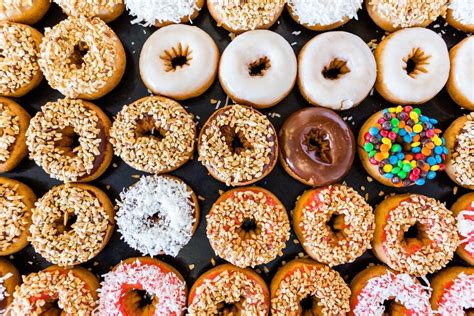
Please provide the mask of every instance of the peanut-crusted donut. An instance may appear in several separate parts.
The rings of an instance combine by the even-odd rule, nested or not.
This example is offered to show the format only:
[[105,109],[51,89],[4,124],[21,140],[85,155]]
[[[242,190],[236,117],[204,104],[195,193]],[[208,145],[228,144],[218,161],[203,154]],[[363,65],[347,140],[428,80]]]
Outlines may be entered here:
[[[105,316],[148,315],[166,315],[177,316],[184,315],[186,303],[186,284],[180,273],[173,267],[159,260],[148,257],[139,257],[126,259],[114,267],[113,270],[103,276],[104,280],[99,291],[99,305],[98,314]],[[150,300],[150,304],[144,304],[139,291],[145,291]]]
[[[375,233],[372,242],[372,249],[377,258],[394,270],[416,276],[423,276],[443,268],[452,258],[459,242],[456,226],[456,222],[451,213],[443,204],[432,198],[414,194],[402,194],[389,197],[379,204],[375,210]],[[412,232],[416,229],[416,235]]]
[[30,157],[52,177],[65,182],[87,182],[98,178],[107,168],[112,160],[113,152],[112,146],[109,142],[109,130],[112,123],[101,109],[89,102],[81,100],[60,99],[55,102],[49,102],[45,105],[41,109],[30,122],[26,135]]
[[452,26],[464,32],[469,33],[474,33],[474,9],[473,5],[469,1],[463,0],[450,0],[448,6],[446,17],[446,21]]
[[207,217],[207,236],[212,247],[218,256],[241,268],[252,267],[270,262],[281,254],[290,233],[290,225],[285,208],[275,195],[261,187],[247,187],[230,190],[221,195],[213,205]]
[[278,316],[315,315],[344,315],[349,312],[349,306],[350,290],[339,273],[324,265],[308,259],[297,259],[289,262],[280,268],[272,279],[270,288],[271,294],[271,309],[272,315]]
[[58,90],[67,97],[91,100],[97,99],[105,95],[118,85],[124,73],[126,62],[125,52],[120,40],[110,27],[104,22],[98,18],[88,19],[84,17],[69,17],[53,27],[45,29],[45,36],[41,46],[39,65],[51,87]]
[[29,238],[35,250],[47,260],[61,266],[71,266],[86,262],[96,256],[105,246],[112,235],[115,223],[115,213],[112,203],[104,192],[94,186],[78,183],[71,183],[54,187],[38,200],[35,207],[32,211],[32,223],[30,227],[31,236]]
[[5,316],[9,305],[13,302],[13,294],[16,287],[20,285],[21,280],[20,275],[17,269],[8,261],[6,259],[0,258],[0,313]]
[[197,131],[192,116],[180,104],[173,100],[158,96],[152,96],[143,98],[123,108],[117,115],[110,132],[115,154],[119,156],[128,164],[135,169],[151,173],[168,173],[180,167],[192,158],[194,149]]
[[88,18],[98,17],[107,23],[113,21],[121,15],[125,9],[124,0],[86,0],[88,1],[80,0],[53,0],[56,4],[60,6],[64,13],[70,16],[84,16]]
[[43,77],[43,75],[38,64],[40,46],[43,36],[39,31],[27,25],[9,22],[0,22],[0,51],[2,52],[0,62],[0,95],[8,97],[21,97],[39,85]]
[[31,224],[32,209],[36,200],[34,192],[26,185],[16,180],[0,177],[0,230],[2,237],[0,240],[0,256],[6,256],[18,252],[28,244],[29,228]]
[[474,37],[469,36],[452,48],[449,53],[451,65],[449,77],[446,88],[452,99],[460,106],[470,110],[474,110],[474,51]]
[[213,177],[227,185],[238,186],[248,185],[256,182],[268,175],[273,169],[277,161],[278,153],[278,140],[276,132],[273,126],[266,116],[248,106],[234,105],[222,108],[213,113],[201,129],[198,141],[199,160],[208,170]]
[[344,185],[334,185],[304,192],[298,200],[293,211],[293,226],[297,236],[304,249],[312,258],[321,263],[333,266],[351,262],[363,254],[370,246],[375,227],[372,207],[353,189]]
[[0,3],[0,21],[7,21],[26,24],[31,25],[36,23],[45,15],[49,8],[50,4],[50,0],[2,0]]
[[29,124],[30,116],[18,103],[6,98],[0,97],[0,173],[11,171],[16,167],[27,154],[26,138],[25,134]]
[[460,243],[456,251],[457,254],[465,261],[472,266],[474,265],[474,192],[470,192],[460,197],[451,207],[453,214],[457,221],[457,229],[460,240]]
[[195,282],[190,291],[188,302],[188,315],[254,315],[263,316],[268,315],[270,308],[270,298],[268,288],[264,281],[259,275],[249,268],[243,269],[234,266],[230,264],[223,264],[211,269],[200,276]]
[[37,273],[32,273],[22,278],[24,283],[17,287],[13,295],[13,301],[9,309],[12,315],[78,315],[91,316],[97,307],[97,290],[99,287],[99,282],[94,274],[81,267],[67,268],[61,268],[57,266],[51,266],[46,269]]

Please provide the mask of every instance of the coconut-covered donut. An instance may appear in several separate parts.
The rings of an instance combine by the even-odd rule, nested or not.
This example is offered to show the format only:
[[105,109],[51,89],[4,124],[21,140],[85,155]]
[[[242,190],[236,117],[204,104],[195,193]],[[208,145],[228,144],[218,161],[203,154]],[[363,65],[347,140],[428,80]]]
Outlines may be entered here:
[[[140,257],[126,259],[117,265],[109,272],[103,276],[104,280],[99,291],[99,305],[98,314],[106,316],[147,315],[164,315],[179,316],[184,314],[186,303],[186,284],[183,278],[179,272],[171,266],[159,260],[148,257]],[[142,301],[143,297],[141,294],[144,290],[145,296],[149,298],[149,302]]]
[[452,48],[449,53],[451,65],[449,77],[446,88],[452,99],[460,106],[470,110],[474,110],[474,41],[474,36],[469,36]]
[[266,30],[253,30],[238,36],[227,46],[222,55],[219,67],[219,80],[223,89],[236,103],[253,106],[257,108],[266,108],[274,106],[284,99],[291,91],[295,83],[297,74],[297,61],[291,45],[280,35],[274,32]]
[[163,254],[174,256],[189,242],[199,223],[199,204],[196,196],[190,187],[177,177],[167,176],[144,176],[136,183],[120,194],[120,201],[118,201],[117,221],[118,229],[126,243],[131,247],[138,250],[142,253],[152,256]]
[[463,0],[449,0],[448,8],[446,16],[446,21],[452,26],[464,32],[469,33],[474,33],[474,9],[473,5],[469,1]]
[[263,316],[268,315],[270,308],[270,297],[268,288],[263,279],[256,273],[249,268],[243,269],[234,266],[230,264],[223,264],[212,269],[201,275],[196,281],[190,291],[188,302],[188,315],[256,315]]
[[46,29],[44,38],[41,44],[39,64],[48,82],[52,88],[57,90],[67,97],[91,100],[100,98],[117,86],[124,74],[126,62],[125,52],[120,40],[110,27],[104,22],[98,18],[88,19],[84,17],[69,17],[53,27]]
[[48,102],[31,120],[26,135],[30,157],[52,177],[65,182],[87,182],[98,178],[107,168],[110,164],[113,154],[112,146],[109,142],[109,130],[111,126],[111,122],[103,111],[95,105],[87,101],[67,99],[60,99],[55,102]]
[[0,22],[0,51],[2,52],[0,62],[0,95],[8,97],[22,97],[36,87],[37,87],[43,78],[43,75],[38,64],[40,46],[43,36],[39,31],[27,25],[8,22]]
[[115,154],[119,156],[128,164],[135,169],[151,173],[168,173],[178,168],[187,162],[193,155],[197,131],[192,116],[178,103],[173,100],[157,96],[143,98],[123,108],[117,115],[110,132]]
[[207,217],[207,236],[212,247],[216,254],[231,263],[241,268],[268,263],[281,254],[290,234],[290,224],[285,208],[275,195],[261,187],[247,187],[234,189],[226,192],[219,197],[213,205]]
[[62,266],[70,266],[83,263],[95,257],[107,244],[113,232],[115,221],[115,213],[112,203],[104,192],[91,185],[76,183],[65,184],[54,187],[38,200],[32,212],[32,223],[30,227],[31,236],[29,238],[36,252],[50,262]]
[[276,132],[273,126],[266,116],[251,108],[239,105],[235,105],[222,108],[213,113],[201,129],[198,141],[199,160],[214,178],[229,185],[236,186],[248,185],[256,182],[268,175],[273,169],[277,161],[278,153],[278,140]]
[[45,15],[49,8],[50,4],[50,0],[4,0],[0,2],[0,21],[7,21],[26,24],[31,25],[37,23]]
[[379,94],[391,103],[398,104],[421,104],[430,100],[440,92],[448,80],[450,68],[449,55],[446,43],[437,33],[425,28],[409,28],[392,33],[381,41],[374,51],[377,67],[377,76],[375,87]]
[[8,261],[6,259],[0,258],[0,314],[5,315],[7,311],[9,306],[13,300],[13,294],[16,287],[20,285],[21,281],[20,275],[17,269]]
[[456,226],[456,222],[450,211],[440,202],[432,198],[414,194],[402,194],[389,197],[380,203],[375,210],[375,233],[372,242],[372,249],[377,258],[394,270],[416,276],[423,276],[443,268],[452,258],[459,242]]
[[85,1],[81,0],[53,0],[56,4],[60,6],[64,13],[70,16],[84,16],[88,18],[96,17],[100,18],[107,23],[113,21],[121,15],[125,9],[124,0],[89,0]]
[[433,309],[437,315],[445,316],[462,315],[471,316],[474,308],[474,267],[449,267],[437,273],[431,280],[431,284],[433,291],[431,297],[431,304]]
[[198,27],[180,24],[163,27],[152,34],[146,41],[141,51],[139,63],[140,75],[146,87],[154,93],[178,100],[183,100],[199,96],[211,86],[216,76],[219,57],[219,50],[213,39],[204,31]]
[[474,192],[470,192],[460,197],[451,207],[453,214],[457,221],[457,229],[460,240],[460,243],[456,251],[457,254],[465,261],[472,266],[474,265]]

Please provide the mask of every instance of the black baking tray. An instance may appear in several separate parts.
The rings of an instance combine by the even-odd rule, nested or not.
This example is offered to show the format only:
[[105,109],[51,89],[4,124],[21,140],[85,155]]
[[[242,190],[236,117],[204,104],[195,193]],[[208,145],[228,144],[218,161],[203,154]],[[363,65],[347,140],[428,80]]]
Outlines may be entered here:
[[[189,286],[205,271],[224,261],[215,255],[206,236],[206,216],[221,191],[230,189],[211,177],[197,159],[196,151],[194,158],[173,174],[185,180],[203,200],[199,200],[202,211],[199,227],[189,244],[183,248],[177,257],[162,256],[158,258],[176,267],[185,278]],[[121,17],[109,24],[120,38],[126,50],[127,60],[126,72],[118,87],[101,99],[93,101],[113,119],[123,106],[150,94],[144,86],[139,76],[138,63],[139,55],[144,42],[157,28],[130,24],[131,18],[126,11]],[[392,188],[384,186],[375,181],[370,181],[357,156],[352,168],[344,181],[368,199],[373,207],[383,199],[383,194],[409,192],[419,193],[444,201],[448,207],[466,190],[455,188],[455,184],[443,173],[422,187]],[[278,163],[274,170],[257,184],[273,192],[283,203],[290,213],[298,196],[309,187],[294,181]],[[137,181],[137,175],[144,174],[129,167],[118,157],[114,157],[113,163],[99,179],[91,183],[105,191],[113,202],[120,192]],[[121,240],[121,235],[116,230],[109,243],[99,255],[83,265],[98,276],[103,275],[123,259],[141,255]],[[14,171],[3,175],[23,182],[31,187],[39,198],[59,182],[51,178],[33,162],[25,158]],[[216,104],[211,104],[210,99],[220,100],[222,107],[226,101],[226,96],[216,79],[208,91],[198,98],[180,102],[195,115],[199,128],[216,109]],[[422,106],[423,113],[438,119],[440,128],[446,129],[453,120],[465,113],[450,98],[444,88],[435,99]],[[286,38],[297,54],[306,42],[319,33],[308,30],[294,22],[286,10],[271,29]],[[372,113],[391,105],[375,92],[357,107],[340,113],[356,135],[364,122]],[[299,109],[310,106],[295,87],[289,96],[275,107],[263,111],[278,130],[289,115]],[[40,85],[26,96],[17,100],[32,116],[46,103],[63,97],[60,93],[53,90],[44,79]],[[372,22],[365,10],[360,10],[358,20],[353,20],[338,30],[351,32],[359,36],[366,42],[384,37],[385,33]],[[267,264],[255,268],[268,283],[282,263],[304,254],[301,245],[295,242],[296,237],[293,231],[282,256]],[[9,257],[22,274],[36,272],[51,265],[33,250],[31,245],[24,250]],[[205,7],[193,23],[209,33],[217,43],[221,53],[231,40],[228,32],[217,26]],[[370,263],[378,261],[369,249],[365,254],[352,263],[335,267],[347,281]],[[446,25],[444,20],[440,18],[429,27],[444,37],[449,48],[462,40],[466,35]],[[43,33],[45,27],[52,27],[67,16],[53,3],[48,13],[35,27]],[[456,257],[449,265],[467,265],[460,259]]]

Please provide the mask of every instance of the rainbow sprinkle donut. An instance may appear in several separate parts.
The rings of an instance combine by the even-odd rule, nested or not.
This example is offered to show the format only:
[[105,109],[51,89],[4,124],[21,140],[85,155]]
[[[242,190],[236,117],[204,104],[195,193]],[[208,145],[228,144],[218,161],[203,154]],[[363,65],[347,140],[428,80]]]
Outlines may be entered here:
[[399,106],[381,110],[368,119],[360,131],[358,143],[361,160],[368,173],[382,183],[389,186],[402,187],[413,185],[424,185],[427,181],[436,178],[436,172],[445,168],[444,162],[448,152],[444,138],[440,136],[442,131],[436,128],[437,120],[423,115],[420,109],[409,106]]

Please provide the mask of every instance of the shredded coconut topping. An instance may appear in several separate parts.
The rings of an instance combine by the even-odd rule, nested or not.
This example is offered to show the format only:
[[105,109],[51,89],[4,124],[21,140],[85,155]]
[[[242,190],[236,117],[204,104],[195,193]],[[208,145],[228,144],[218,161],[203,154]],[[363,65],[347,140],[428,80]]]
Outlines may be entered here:
[[61,0],[52,0],[57,4],[58,4],[67,15],[78,16],[82,16],[90,18],[100,15],[100,14],[109,10],[113,10],[119,5],[123,4],[123,0]]
[[453,284],[444,290],[440,302],[437,312],[442,316],[465,315],[465,310],[474,308],[474,274],[470,274],[468,275],[462,272],[453,280]]
[[456,137],[456,141],[451,159],[454,173],[455,173],[456,179],[460,184],[468,186],[474,186],[474,112],[467,115],[467,120],[462,129]]
[[1,302],[7,298],[8,296],[9,298],[9,293],[8,293],[6,288],[4,284],[5,280],[6,280],[14,275],[10,273],[8,273],[0,277],[0,302]]
[[457,224],[458,232],[461,238],[461,244],[464,248],[470,255],[474,255],[474,202],[471,202],[471,210],[464,210],[459,213],[457,217]]
[[190,18],[196,10],[200,9],[197,5],[197,0],[125,0],[125,3],[131,15],[137,17],[131,21],[132,25],[138,23],[146,27],[154,25],[156,23],[172,22],[173,23],[180,23],[182,18]]
[[0,102],[0,163],[5,162],[10,158],[12,147],[16,143],[17,136],[20,132],[20,118],[11,110],[7,104]]
[[363,0],[307,0],[288,0],[288,4],[293,11],[294,15],[298,17],[299,22],[310,26],[319,25],[325,26],[339,22],[347,18],[351,19],[353,18],[357,18],[357,11],[362,8],[362,4]]
[[452,10],[453,18],[457,21],[461,23],[466,25],[470,25],[474,24],[474,4],[472,1],[468,0],[451,0],[449,1],[449,5],[448,7]]

